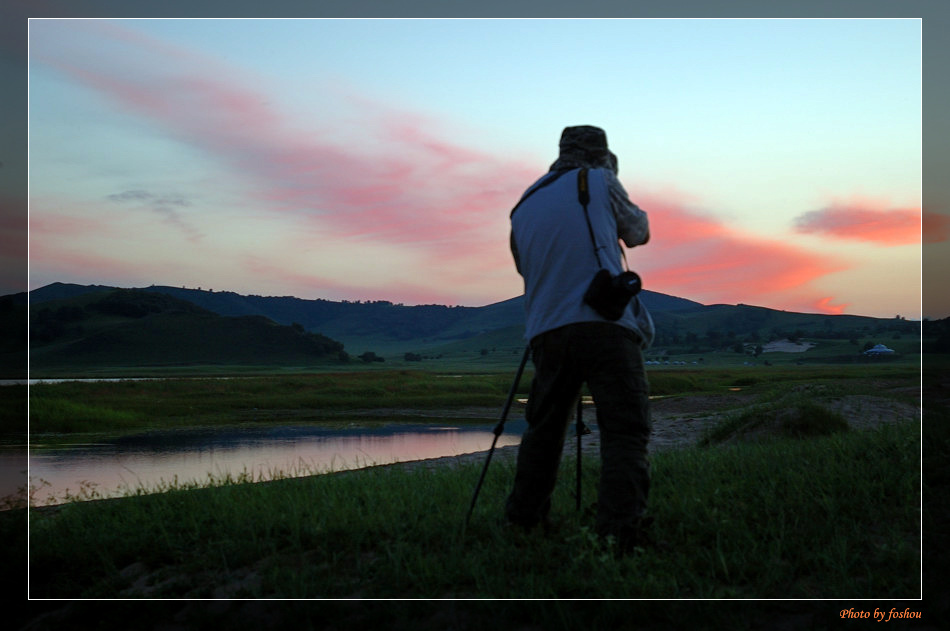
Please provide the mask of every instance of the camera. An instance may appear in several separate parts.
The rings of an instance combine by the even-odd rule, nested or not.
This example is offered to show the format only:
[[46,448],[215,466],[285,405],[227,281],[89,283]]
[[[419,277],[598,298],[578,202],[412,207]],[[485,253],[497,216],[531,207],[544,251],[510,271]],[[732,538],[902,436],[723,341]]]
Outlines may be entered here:
[[596,274],[584,295],[584,301],[593,308],[600,315],[609,321],[615,321],[622,317],[627,305],[631,299],[640,292],[642,285],[639,275],[632,271],[626,271],[614,276],[607,269],[601,269]]

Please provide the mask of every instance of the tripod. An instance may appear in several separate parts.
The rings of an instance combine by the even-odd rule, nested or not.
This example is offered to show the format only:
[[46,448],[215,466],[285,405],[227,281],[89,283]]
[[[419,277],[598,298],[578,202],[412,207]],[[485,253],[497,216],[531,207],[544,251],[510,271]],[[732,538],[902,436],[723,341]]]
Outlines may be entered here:
[[577,404],[575,430],[576,438],[576,510],[581,511],[582,493],[582,436],[592,433],[590,429],[582,420],[583,412],[583,396],[579,395]]
[[[494,437],[480,477],[475,489],[467,515],[465,525],[469,523],[497,443],[499,436],[503,433],[506,420],[519,385],[526,364],[530,354],[530,346],[527,346],[524,352],[513,383],[508,395],[499,423],[493,429]],[[582,456],[582,448],[581,437],[592,432],[584,423],[582,419],[583,396],[578,395],[575,430],[577,443],[576,470],[576,508],[579,512],[581,506]]]

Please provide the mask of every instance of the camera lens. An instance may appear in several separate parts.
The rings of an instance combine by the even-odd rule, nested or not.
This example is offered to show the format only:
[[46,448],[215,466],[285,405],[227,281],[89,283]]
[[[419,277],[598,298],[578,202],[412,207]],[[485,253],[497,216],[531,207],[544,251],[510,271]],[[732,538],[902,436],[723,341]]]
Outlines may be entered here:
[[639,292],[641,288],[641,279],[635,272],[627,271],[620,274],[615,278],[619,287],[633,295]]

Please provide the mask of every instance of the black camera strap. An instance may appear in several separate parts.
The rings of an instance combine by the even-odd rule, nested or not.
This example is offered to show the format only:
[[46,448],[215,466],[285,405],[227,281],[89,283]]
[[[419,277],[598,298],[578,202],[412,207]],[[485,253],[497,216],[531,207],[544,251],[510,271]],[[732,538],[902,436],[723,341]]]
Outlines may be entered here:
[[[588,168],[580,168],[578,174],[578,198],[584,210],[587,226],[597,262],[600,269],[605,269],[600,257],[599,252],[589,215],[588,206],[590,202],[590,195],[588,181]],[[526,200],[539,190],[553,183],[571,169],[551,173],[536,186],[525,193],[510,213],[510,218]],[[620,247],[625,269],[629,269],[624,251]]]
[[588,168],[581,168],[578,173],[578,199],[583,208],[590,237],[599,268],[604,268],[599,255],[599,251],[589,216],[588,206],[590,201],[590,195],[588,181]]
[[[588,180],[588,168],[580,168],[578,175],[578,199],[584,210],[585,218],[589,232],[590,237],[599,268],[605,269],[599,255],[599,250],[589,216],[588,206],[590,202],[590,194]],[[629,270],[624,250],[621,247],[620,250],[624,263],[624,268]]]
[[[588,207],[590,202],[590,193],[589,189],[587,168],[580,168],[578,175],[578,199],[583,208],[588,229],[596,259],[599,267],[598,276],[602,274],[610,275],[610,272],[604,267],[599,254],[599,250],[590,219]],[[640,304],[638,296],[633,296],[634,314],[638,317],[640,312]],[[629,274],[629,268],[624,249],[618,245],[621,255],[623,259],[624,267]],[[599,314],[604,315],[599,309],[595,306]],[[588,295],[585,296],[585,302],[588,302]],[[591,287],[587,289],[588,294],[591,292]],[[637,283],[639,283],[639,277],[637,277]],[[595,276],[595,283],[597,280],[597,276]]]
[[528,198],[539,190],[553,183],[568,171],[566,170],[561,170],[549,174],[536,186],[525,193],[516,205],[511,211],[509,217],[511,218],[523,202],[527,200]]

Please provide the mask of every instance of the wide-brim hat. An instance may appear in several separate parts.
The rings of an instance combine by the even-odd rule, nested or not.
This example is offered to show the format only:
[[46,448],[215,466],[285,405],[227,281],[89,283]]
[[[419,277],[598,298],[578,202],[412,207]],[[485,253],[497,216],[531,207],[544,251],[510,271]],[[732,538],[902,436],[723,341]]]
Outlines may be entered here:
[[564,127],[559,142],[559,158],[551,168],[576,168],[582,166],[592,168],[608,168],[617,172],[617,158],[608,148],[606,132],[601,128],[590,125]]
[[560,138],[559,147],[562,153],[566,150],[570,151],[581,150],[592,155],[598,154],[606,156],[608,151],[607,137],[605,131],[599,127],[587,125],[565,127]]

